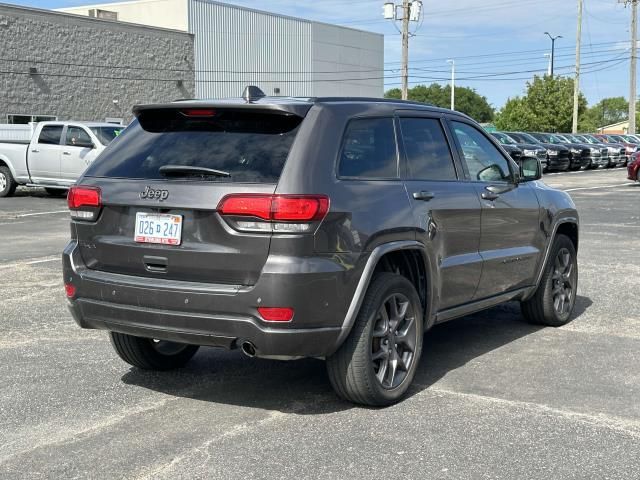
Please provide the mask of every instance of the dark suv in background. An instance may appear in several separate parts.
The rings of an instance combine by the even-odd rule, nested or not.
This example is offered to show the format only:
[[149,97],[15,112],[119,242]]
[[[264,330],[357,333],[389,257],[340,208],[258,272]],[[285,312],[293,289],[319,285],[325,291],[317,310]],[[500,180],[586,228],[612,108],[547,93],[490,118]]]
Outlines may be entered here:
[[556,144],[546,143],[539,140],[528,133],[524,132],[503,132],[506,134],[512,139],[525,148],[529,145],[536,145],[545,148],[547,153],[547,171],[551,170],[558,171],[564,171],[569,170],[571,154],[569,148]]
[[570,153],[570,161],[569,170],[575,171],[579,170],[583,167],[588,167],[591,163],[591,147],[582,143],[574,143],[558,135],[549,133],[532,132],[531,135],[540,141],[549,144],[563,145],[569,149]]
[[163,370],[183,366],[202,345],[241,350],[249,356],[279,359],[326,358],[329,378],[338,395],[353,402],[384,406],[400,400],[413,380],[423,347],[423,333],[434,325],[512,300],[520,301],[525,318],[537,323],[558,326],[568,322],[575,302],[577,285],[578,214],[569,195],[542,184],[539,161],[526,159],[519,168],[478,124],[462,114],[411,102],[355,98],[268,98],[250,88],[245,99],[222,101],[189,101],[135,107],[136,120],[105,150],[70,191],[71,239],[63,254],[64,282],[71,312],[80,327],[108,330],[115,352],[136,368]]

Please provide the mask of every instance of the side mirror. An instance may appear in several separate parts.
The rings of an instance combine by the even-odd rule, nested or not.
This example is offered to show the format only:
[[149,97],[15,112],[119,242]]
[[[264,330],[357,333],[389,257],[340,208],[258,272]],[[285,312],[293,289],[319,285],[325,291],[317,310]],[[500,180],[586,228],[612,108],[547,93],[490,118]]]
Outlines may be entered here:
[[483,169],[477,173],[477,179],[481,181],[491,182],[492,181],[501,181],[505,179],[502,170],[497,164],[493,164]]
[[520,172],[520,181],[525,182],[539,180],[542,178],[542,165],[539,159],[532,157],[522,157],[519,162]]

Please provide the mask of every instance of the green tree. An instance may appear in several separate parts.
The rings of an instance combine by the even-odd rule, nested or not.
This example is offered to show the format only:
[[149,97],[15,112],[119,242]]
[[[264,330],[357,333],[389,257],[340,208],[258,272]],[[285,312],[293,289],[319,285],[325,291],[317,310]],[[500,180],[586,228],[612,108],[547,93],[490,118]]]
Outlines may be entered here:
[[[493,120],[494,115],[494,111],[485,97],[480,95],[473,89],[465,87],[455,87],[455,106],[457,110],[468,115],[479,122],[489,122]],[[424,85],[418,85],[409,89],[408,94],[409,100],[417,101],[444,108],[449,108],[451,91],[450,85],[444,86],[434,83],[428,86]],[[386,98],[401,99],[401,89],[395,88],[384,93]]]
[[[566,132],[571,131],[573,110],[573,88],[574,82],[572,78],[553,77],[547,76],[541,77],[535,76],[533,81],[527,83],[527,91],[523,97],[517,97],[508,101],[498,114],[496,124],[500,128],[506,130],[524,129],[536,131],[555,132]],[[587,102],[584,96],[580,93],[578,111],[579,117],[583,117],[587,108]]]
[[628,119],[628,110],[629,106],[627,100],[623,97],[603,98],[601,101],[589,108],[587,110],[581,120],[581,130],[588,131],[594,131],[603,126],[623,121]]

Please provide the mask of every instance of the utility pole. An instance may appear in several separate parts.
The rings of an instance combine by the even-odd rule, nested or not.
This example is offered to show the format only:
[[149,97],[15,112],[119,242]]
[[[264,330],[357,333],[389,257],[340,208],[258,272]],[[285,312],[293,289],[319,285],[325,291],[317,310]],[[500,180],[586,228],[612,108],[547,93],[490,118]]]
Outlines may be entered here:
[[547,75],[550,76],[551,76],[551,54],[549,53],[545,53],[543,57],[548,58],[548,62]]
[[637,8],[638,0],[631,0],[632,7],[631,30],[631,55],[630,78],[629,111],[629,125],[628,134],[636,134],[636,101],[637,91],[636,87],[637,67]]
[[455,60],[451,59],[447,60],[447,61],[451,66],[451,110],[455,110]]
[[543,32],[550,38],[552,43],[551,56],[550,72],[550,76],[553,77],[554,71],[554,67],[555,47],[555,41],[560,38],[564,38],[560,35],[554,37],[548,32]]
[[[422,0],[402,0],[402,5],[397,5],[392,1],[387,1],[383,6],[383,15],[385,19],[394,21],[401,20],[401,25],[400,32],[402,39],[402,45],[401,90],[401,96],[403,100],[408,100],[408,85],[409,69],[408,65],[409,61],[409,39],[415,32],[410,32],[410,22],[419,22],[422,14]],[[397,14],[400,9],[401,15]]]
[[403,0],[402,9],[402,29],[401,33],[402,37],[402,100],[408,100],[408,72],[409,50],[409,13],[410,5],[409,0]]
[[573,112],[572,134],[578,134],[578,123],[580,84],[580,66],[581,44],[581,32],[583,8],[583,0],[578,0],[578,17],[576,41],[576,53],[575,70],[574,89]]

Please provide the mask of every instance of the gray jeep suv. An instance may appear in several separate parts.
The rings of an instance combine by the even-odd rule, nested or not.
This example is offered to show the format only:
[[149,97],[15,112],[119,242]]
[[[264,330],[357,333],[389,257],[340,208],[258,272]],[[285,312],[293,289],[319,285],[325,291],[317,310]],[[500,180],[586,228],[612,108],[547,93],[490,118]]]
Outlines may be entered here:
[[364,98],[248,98],[222,101],[188,101],[134,107],[136,119],[103,153],[68,192],[72,237],[63,254],[64,282],[71,312],[80,327],[108,330],[113,347],[122,359],[137,368],[162,370],[184,366],[202,345],[241,350],[249,356],[279,359],[326,358],[329,378],[339,396],[360,404],[387,405],[400,400],[414,378],[422,349],[424,332],[435,324],[514,300],[521,302],[523,315],[530,321],[559,327],[570,319],[577,287],[578,214],[570,197],[541,183],[539,161],[527,158],[518,168],[496,141],[466,115],[417,103]]

